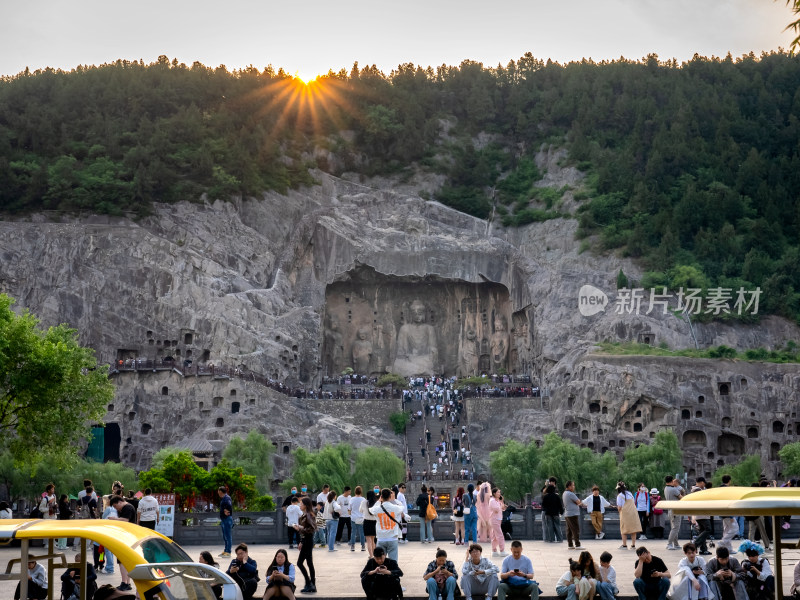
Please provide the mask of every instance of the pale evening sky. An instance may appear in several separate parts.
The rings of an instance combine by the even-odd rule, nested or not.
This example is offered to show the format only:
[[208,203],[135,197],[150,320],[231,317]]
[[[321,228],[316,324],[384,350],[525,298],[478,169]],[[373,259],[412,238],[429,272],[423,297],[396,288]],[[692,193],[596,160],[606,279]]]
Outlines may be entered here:
[[123,59],[153,61],[162,54],[190,65],[194,60],[213,67],[224,64],[230,69],[252,65],[260,69],[270,64],[305,78],[330,70],[349,69],[356,60],[360,65],[375,64],[387,74],[400,63],[410,62],[424,66],[459,63],[466,58],[491,66],[503,65],[529,51],[538,58],[567,62],[585,57],[601,60],[624,56],[633,60],[655,52],[662,58],[690,59],[693,54],[725,56],[787,48],[793,36],[783,28],[794,18],[783,0],[496,0],[488,3],[471,0],[407,0],[403,2],[352,0],[281,0],[228,0],[220,3],[203,0],[76,0],[32,0],[24,2],[0,1],[0,75],[13,75],[23,70],[50,67],[65,69]]

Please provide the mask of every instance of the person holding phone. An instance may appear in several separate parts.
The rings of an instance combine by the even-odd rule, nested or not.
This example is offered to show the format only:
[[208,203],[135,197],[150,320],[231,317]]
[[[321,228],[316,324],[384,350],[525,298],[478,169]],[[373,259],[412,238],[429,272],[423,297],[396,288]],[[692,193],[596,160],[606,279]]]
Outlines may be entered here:
[[497,576],[499,572],[499,568],[488,559],[482,556],[482,548],[478,543],[474,543],[469,546],[468,556],[462,567],[462,591],[465,598],[469,599],[474,595],[481,597],[487,596],[493,598],[499,583]]
[[511,542],[511,555],[504,558],[499,574],[500,580],[498,587],[498,600],[505,600],[507,595],[512,593],[516,596],[525,596],[530,595],[531,600],[538,600],[540,590],[537,582],[533,581],[534,571],[530,558],[522,554],[522,544],[518,539]]
[[457,580],[457,574],[455,566],[453,562],[448,560],[446,551],[442,549],[438,549],[436,555],[436,559],[429,564],[423,577],[429,596],[429,600],[437,600],[439,594],[446,600],[454,600],[454,596]]
[[634,574],[635,578],[633,584],[640,600],[647,600],[647,593],[658,593],[658,600],[666,600],[670,587],[670,583],[671,575],[662,559],[651,554],[644,546],[637,548],[637,554],[638,558],[635,564]]
[[402,598],[402,588],[400,582],[403,573],[396,560],[387,557],[385,548],[378,546],[373,550],[373,557],[368,560],[360,575],[362,587],[366,595],[367,600],[387,599],[391,600]]

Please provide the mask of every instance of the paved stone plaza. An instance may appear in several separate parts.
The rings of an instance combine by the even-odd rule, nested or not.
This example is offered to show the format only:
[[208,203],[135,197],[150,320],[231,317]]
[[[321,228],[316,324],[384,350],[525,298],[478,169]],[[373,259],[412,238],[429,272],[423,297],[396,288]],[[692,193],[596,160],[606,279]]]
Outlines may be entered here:
[[[369,556],[358,547],[352,553],[347,545],[341,544],[335,553],[322,548],[314,548],[314,559],[317,576],[317,594],[298,594],[298,598],[304,597],[329,598],[364,597],[358,577]],[[466,547],[444,542],[439,544],[425,544],[411,542],[399,547],[399,563],[404,572],[403,583],[406,598],[427,597],[422,577],[428,563],[434,559],[437,546],[444,548],[459,569],[466,556]],[[553,544],[540,541],[523,541],[523,553],[531,558],[535,571],[535,577],[546,597],[554,597],[556,580],[566,571],[569,557],[577,558],[579,552],[568,550],[566,542]],[[596,562],[603,551],[612,552],[621,598],[634,598],[633,577],[635,554],[632,550],[619,550],[620,540],[587,540],[582,543],[592,554]],[[286,545],[250,545],[250,554],[258,563],[262,580],[256,597],[260,597],[265,588],[264,574],[277,549]],[[673,573],[683,553],[679,551],[666,551],[664,540],[648,540],[639,542],[664,560]],[[800,550],[784,550],[784,569],[789,572],[785,587],[788,594],[791,571],[800,557]],[[0,552],[0,569],[4,570],[9,559],[18,556],[19,548],[1,547]],[[196,560],[202,550],[210,550],[216,557],[222,547],[185,546],[185,550]],[[0,598],[9,599],[13,597],[15,582],[0,580]],[[118,572],[113,575],[99,575],[99,582],[119,584],[120,580]],[[59,568],[56,572],[56,599],[60,589],[58,578],[63,571]],[[290,562],[295,563],[299,551],[289,550]],[[483,544],[485,555],[491,557],[490,544]],[[297,571],[298,591],[303,585],[302,575]],[[775,561],[771,551],[767,556],[770,561]],[[500,566],[502,558],[492,558]],[[227,560],[219,565],[225,570]]]

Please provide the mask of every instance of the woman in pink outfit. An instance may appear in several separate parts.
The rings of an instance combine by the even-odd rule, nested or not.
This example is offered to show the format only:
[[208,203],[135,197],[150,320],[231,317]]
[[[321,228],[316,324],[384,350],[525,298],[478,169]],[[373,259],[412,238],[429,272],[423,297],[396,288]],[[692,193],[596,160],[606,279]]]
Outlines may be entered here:
[[490,507],[491,493],[491,485],[487,482],[483,482],[480,487],[476,504],[478,519],[478,537],[481,542],[489,542],[491,538],[491,511]]
[[501,527],[503,512],[503,502],[499,488],[492,488],[492,496],[489,502],[489,506],[491,515],[490,521],[491,527],[491,540],[493,555],[496,555],[504,553],[505,542]]

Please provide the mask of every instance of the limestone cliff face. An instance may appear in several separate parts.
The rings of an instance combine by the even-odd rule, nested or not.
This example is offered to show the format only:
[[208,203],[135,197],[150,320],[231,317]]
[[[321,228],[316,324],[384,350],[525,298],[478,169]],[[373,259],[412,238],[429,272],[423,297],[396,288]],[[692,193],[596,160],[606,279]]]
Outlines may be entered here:
[[355,447],[376,446],[388,447],[400,455],[403,450],[402,437],[386,431],[390,413],[400,410],[400,402],[389,400],[373,401],[366,400],[330,401],[291,398],[264,386],[239,378],[203,376],[186,378],[176,371],[159,371],[155,373],[123,372],[112,376],[117,388],[114,404],[108,406],[107,428],[120,431],[120,445],[119,460],[137,470],[149,468],[152,456],[158,450],[166,446],[177,445],[217,458],[232,436],[246,437],[249,431],[254,429],[265,435],[276,444],[274,477],[282,479],[289,475],[291,464],[291,451],[299,447],[316,449],[328,444],[349,443]]
[[[382,180],[380,189],[317,173],[320,185],[284,195],[265,194],[263,198],[199,204],[156,205],[153,216],[140,220],[94,217],[53,220],[49,214],[0,223],[0,287],[49,324],[67,322],[80,331],[82,342],[97,349],[99,359],[106,362],[137,357],[240,365],[278,380],[311,386],[351,365],[376,375],[397,365],[398,339],[402,326],[417,319],[435,330],[413,364],[451,372],[501,371],[528,373],[553,392],[549,410],[556,429],[574,434],[573,421],[588,432],[580,441],[601,450],[610,434],[581,421],[597,393],[605,394],[609,420],[603,429],[620,429],[620,440],[646,439],[656,427],[682,427],[674,411],[697,395],[713,395],[673,383],[688,377],[717,382],[721,361],[620,361],[635,365],[636,397],[648,397],[650,418],[640,431],[625,430],[630,402],[624,378],[615,376],[600,390],[591,374],[607,373],[613,360],[586,357],[595,342],[625,340],[682,347],[724,344],[738,348],[775,347],[800,338],[798,327],[775,317],[754,326],[718,323],[693,325],[672,315],[619,313],[614,310],[614,282],[620,267],[635,280],[642,276],[635,264],[622,258],[579,252],[574,220],[555,220],[508,230],[417,197],[409,187]],[[797,366],[749,365],[747,375],[720,374],[734,386],[746,378],[759,393],[753,417],[744,413],[727,428],[750,448],[749,428],[770,429],[759,423],[775,393],[796,402],[799,386],[783,372],[797,373]],[[215,397],[229,398],[203,383],[204,409],[186,387],[155,382],[148,393],[155,396],[163,385],[182,392],[161,404],[180,406],[183,425],[159,433],[160,444],[198,432],[224,437],[250,426],[245,414],[224,419],[220,428],[200,418]],[[608,293],[612,304],[589,318],[578,311],[578,290],[588,283]],[[123,424],[122,440],[136,427],[124,424],[137,392],[122,390],[110,418]],[[271,427],[274,400],[266,394],[251,415],[265,431]],[[311,445],[340,438],[298,425],[292,435]],[[579,179],[579,173],[557,173],[557,154],[541,156],[551,182]],[[723,423],[710,423],[703,428],[712,446],[723,432]],[[367,440],[376,434],[357,421],[349,434]],[[320,405],[318,414],[337,415],[336,409]],[[777,377],[781,385],[756,384]]]

